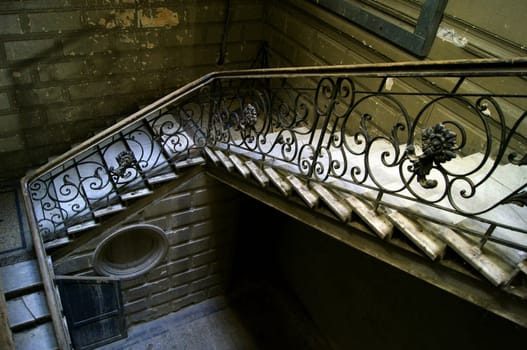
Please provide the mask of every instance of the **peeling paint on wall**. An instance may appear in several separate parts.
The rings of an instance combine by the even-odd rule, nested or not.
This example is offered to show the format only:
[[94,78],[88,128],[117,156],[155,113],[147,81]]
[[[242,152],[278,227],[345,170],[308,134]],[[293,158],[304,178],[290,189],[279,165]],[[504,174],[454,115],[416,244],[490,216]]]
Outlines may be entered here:
[[164,8],[148,9],[131,9],[113,10],[106,14],[106,16],[98,18],[89,18],[89,24],[96,25],[109,29],[116,28],[132,28],[130,27],[145,28],[174,27],[180,24],[178,13],[163,7]]
[[457,34],[455,30],[451,28],[444,27],[440,27],[437,33],[437,37],[444,41],[451,43],[458,47],[464,47],[468,44],[468,40],[467,38]]
[[144,14],[142,10],[139,10],[140,17],[138,16],[141,28],[142,27],[148,28],[153,27],[173,27],[179,25],[179,18],[178,13],[171,10],[167,8],[157,8],[155,11],[155,15],[149,14],[151,15]]
[[394,84],[394,79],[390,77],[391,78],[387,78],[385,84],[385,88],[387,91],[391,91],[392,88]]
[[122,10],[116,11],[115,10],[111,11],[109,16],[98,19],[97,24],[106,28],[110,29],[118,27],[126,28],[134,26],[135,10],[131,9]]

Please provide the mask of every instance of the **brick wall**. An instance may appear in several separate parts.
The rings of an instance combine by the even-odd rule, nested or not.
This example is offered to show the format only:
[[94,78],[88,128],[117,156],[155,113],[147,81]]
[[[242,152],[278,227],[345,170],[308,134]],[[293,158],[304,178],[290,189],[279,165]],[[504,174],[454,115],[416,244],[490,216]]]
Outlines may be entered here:
[[225,15],[225,2],[216,0],[191,1],[187,0],[67,0],[38,1],[34,0],[7,0],[0,2],[0,164],[10,164],[0,167],[0,181],[23,175],[27,169],[45,163],[49,157],[63,153],[70,145],[81,141],[100,130],[178,87],[208,72],[225,69],[247,67],[255,58],[262,34],[263,2],[259,0],[232,1],[225,64],[218,65]]
[[[149,223],[165,230],[169,243],[169,250],[165,259],[148,273],[133,279],[122,282],[125,311],[128,325],[151,320],[214,296],[224,293],[229,281],[232,264],[233,246],[232,241],[237,230],[239,197],[237,192],[221,184],[202,173],[185,185],[176,189],[167,197],[148,206],[121,225],[125,226],[136,223]],[[77,274],[91,275],[95,273],[92,267],[93,254],[98,243],[114,230],[106,233],[80,248],[68,256],[54,262],[56,273],[72,275]]]

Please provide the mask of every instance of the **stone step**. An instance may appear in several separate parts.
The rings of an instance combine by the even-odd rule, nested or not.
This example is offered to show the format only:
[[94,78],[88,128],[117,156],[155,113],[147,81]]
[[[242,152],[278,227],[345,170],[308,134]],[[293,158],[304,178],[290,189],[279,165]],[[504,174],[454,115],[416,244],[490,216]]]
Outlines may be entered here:
[[247,161],[245,164],[255,179],[259,182],[262,187],[266,187],[270,181],[268,176],[251,160]]
[[232,161],[220,150],[215,150],[214,152],[220,161],[220,162],[230,173],[234,169],[234,165]]
[[318,195],[321,199],[341,221],[346,222],[351,219],[352,211],[350,207],[342,200],[336,196],[333,192],[322,185],[318,183],[312,183],[311,187]]
[[[493,250],[497,254],[501,255],[504,259],[515,265],[519,264],[527,259],[527,252],[509,247],[487,240],[484,245],[487,248]],[[510,231],[503,228],[496,228],[491,236],[498,239],[502,239],[522,245],[527,247],[527,244],[525,234]],[[458,227],[465,229],[471,229],[480,232],[486,232],[489,226],[482,223],[468,219],[458,222]],[[481,239],[477,237],[478,242],[481,246]],[[508,224],[511,222],[505,222]]]
[[35,292],[12,299],[7,302],[7,307],[9,323],[12,330],[16,331],[29,328],[39,323],[43,323],[44,320],[48,320],[50,316],[45,296],[43,291]]
[[51,322],[47,322],[30,329],[19,332],[15,332],[13,335],[15,346],[17,350],[53,350],[58,348],[52,324]]
[[72,240],[68,237],[64,237],[56,239],[55,239],[48,242],[44,243],[45,250],[47,251],[53,249],[69,244]]
[[36,260],[30,260],[6,266],[0,268],[0,273],[3,284],[4,292],[8,300],[15,297],[40,289],[42,284],[39,268]]
[[425,222],[405,216],[399,212],[391,209],[387,209],[387,217],[395,227],[408,238],[432,260],[436,260],[443,257],[447,246],[445,242],[440,239],[434,234],[434,229]]
[[[492,174],[492,178],[506,188],[510,190],[514,190],[518,188],[518,184],[523,184],[527,182],[527,173],[523,167],[509,163],[499,165]],[[464,164],[474,168],[480,165],[484,159],[484,155],[480,153],[475,153],[462,158]],[[489,158],[482,166],[483,167],[471,176],[475,182],[481,180],[489,172],[492,167],[494,160]]]
[[292,190],[292,187],[289,182],[285,181],[279,173],[272,168],[270,167],[265,167],[263,170],[265,174],[269,177],[274,186],[278,188],[281,193],[285,196],[289,196]]
[[139,189],[129,192],[125,193],[121,195],[122,200],[125,201],[149,195],[153,193],[150,189],[146,188],[139,188]]
[[177,178],[177,175],[174,173],[165,173],[167,174],[158,175],[148,178],[148,182],[151,184],[155,184],[164,182],[172,180]]
[[126,207],[118,203],[117,204],[111,205],[94,211],[93,214],[96,218],[104,216],[118,212],[123,210],[127,208]]
[[175,162],[174,166],[175,166],[176,169],[182,169],[206,163],[205,162],[205,158],[204,158],[200,156],[196,156],[183,160]]
[[89,220],[69,227],[67,230],[68,235],[70,235],[83,231],[99,226],[99,223],[93,220]]
[[503,258],[484,248],[480,249],[479,243],[468,236],[452,230],[444,226],[431,223],[428,223],[431,229],[457,253],[468,263],[496,286],[506,285],[511,281],[518,272],[517,268],[512,266],[504,261]]
[[247,167],[243,162],[237,155],[233,154],[229,155],[229,158],[234,165],[234,166],[237,170],[244,178],[248,178],[251,174],[250,170]]
[[384,214],[377,211],[374,208],[371,204],[356,197],[349,194],[345,199],[352,209],[354,213],[362,219],[380,238],[384,239],[388,239],[392,236],[394,228],[393,225]]
[[219,165],[220,161],[220,160],[216,155],[213,150],[212,151],[209,147],[205,147],[204,150],[206,155],[214,164],[215,165]]
[[314,208],[318,204],[319,196],[317,193],[309,189],[307,185],[304,182],[293,175],[287,175],[287,179],[290,183],[295,191],[304,201],[310,208]]

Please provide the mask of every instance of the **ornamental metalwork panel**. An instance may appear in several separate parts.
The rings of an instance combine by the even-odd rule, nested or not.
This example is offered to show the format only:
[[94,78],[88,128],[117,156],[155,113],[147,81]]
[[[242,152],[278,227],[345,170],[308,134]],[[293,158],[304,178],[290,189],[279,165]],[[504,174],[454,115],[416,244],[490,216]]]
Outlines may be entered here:
[[526,160],[527,156],[527,87],[523,78],[527,72],[492,71],[492,67],[478,70],[476,64],[463,70],[413,71],[402,75],[390,66],[376,71],[328,69],[280,72],[274,70],[227,74],[198,85],[185,97],[176,96],[105,139],[31,182],[29,188],[35,215],[42,235],[48,241],[62,236],[74,225],[96,218],[98,210],[121,204],[126,193],[151,188],[156,178],[175,173],[175,164],[199,154],[204,145],[252,158],[260,166],[268,165],[370,201],[377,207],[381,204],[479,236],[488,235],[485,239],[527,250],[527,225],[524,220],[527,188]]
[[195,131],[194,122],[183,108],[168,108],[149,115],[145,120],[126,128],[121,132],[84,151],[54,170],[30,183],[29,192],[36,220],[41,234],[45,242],[66,236],[70,228],[97,218],[101,210],[114,206],[124,206],[123,195],[141,189],[149,189],[153,180],[157,177],[169,174],[175,174],[174,161],[191,157],[198,144],[203,144],[203,136]]
[[[423,215],[423,204],[433,209],[428,214],[429,218],[460,228],[459,222],[467,219],[477,221],[484,225],[497,225],[507,231],[516,232],[515,239],[495,237],[496,241],[527,250],[526,227],[519,209],[503,208],[510,204],[524,205],[527,181],[525,170],[525,140],[521,131],[525,129],[525,92],[499,94],[486,92],[481,86],[476,93],[474,84],[461,78],[451,80],[452,90],[442,91],[432,85],[427,91],[408,90],[404,79],[381,78],[323,77],[316,80],[312,89],[313,79],[283,79],[258,86],[256,81],[251,88],[230,89],[232,82],[225,82],[222,95],[212,99],[207,133],[208,143],[220,148],[246,155],[302,176],[310,181],[324,182],[342,191],[348,191],[379,204],[383,204],[412,212],[413,207],[420,209],[418,215]],[[511,176],[501,183],[505,166]],[[398,91],[394,84],[405,85],[406,90]],[[250,109],[251,123],[247,123],[245,115]],[[510,216],[511,221],[500,219],[505,216]]]

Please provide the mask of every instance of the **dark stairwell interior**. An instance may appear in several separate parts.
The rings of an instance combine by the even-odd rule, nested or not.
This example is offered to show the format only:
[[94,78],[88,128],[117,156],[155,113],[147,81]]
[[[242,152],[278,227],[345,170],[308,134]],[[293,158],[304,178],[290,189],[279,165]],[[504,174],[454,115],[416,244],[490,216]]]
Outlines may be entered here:
[[230,271],[224,295],[190,307],[171,316],[137,326],[130,331],[129,338],[107,345],[102,349],[177,349],[181,348],[196,349],[384,349],[443,349],[448,348],[491,349],[522,344],[527,334],[525,329],[436,288],[397,269],[388,266],[274,209],[247,196],[241,196],[240,201],[240,221],[233,243],[234,247],[232,265],[226,267]]

